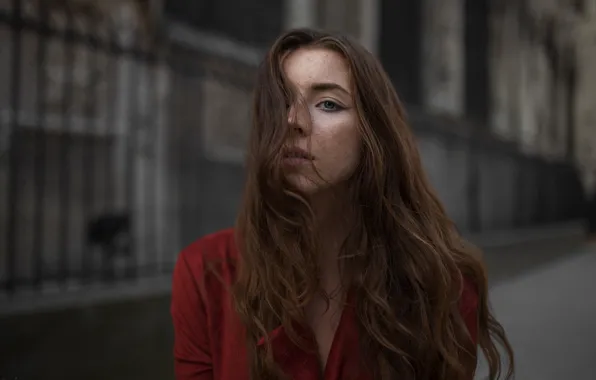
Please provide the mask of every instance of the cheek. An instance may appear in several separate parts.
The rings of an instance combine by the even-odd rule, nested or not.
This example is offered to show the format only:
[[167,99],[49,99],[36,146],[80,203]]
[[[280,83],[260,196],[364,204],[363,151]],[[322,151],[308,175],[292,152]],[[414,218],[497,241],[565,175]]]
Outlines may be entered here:
[[353,170],[360,158],[360,135],[357,127],[352,120],[330,126],[321,130],[319,149],[322,154],[324,154],[327,164],[332,165],[336,170],[347,171]]

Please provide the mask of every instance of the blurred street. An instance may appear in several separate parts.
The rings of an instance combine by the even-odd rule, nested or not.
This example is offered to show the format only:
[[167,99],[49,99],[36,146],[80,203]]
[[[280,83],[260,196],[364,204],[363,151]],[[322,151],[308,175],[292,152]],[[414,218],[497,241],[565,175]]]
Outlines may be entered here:
[[[562,379],[587,380],[596,378],[596,298],[594,294],[596,287],[596,245],[592,243],[583,245],[551,241],[534,247],[517,247],[504,252],[493,251],[486,254],[493,281],[491,289],[491,301],[497,317],[506,330],[515,351],[517,363],[517,379],[530,380],[558,380]],[[476,379],[485,379],[487,372],[485,365],[480,362]]]

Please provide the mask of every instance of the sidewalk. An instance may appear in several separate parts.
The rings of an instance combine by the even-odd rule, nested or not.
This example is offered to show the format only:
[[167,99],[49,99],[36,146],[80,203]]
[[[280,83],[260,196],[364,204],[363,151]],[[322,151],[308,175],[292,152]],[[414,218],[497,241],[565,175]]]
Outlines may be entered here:
[[585,225],[581,222],[570,222],[564,224],[515,230],[499,231],[491,232],[486,234],[467,236],[468,240],[482,249],[489,274],[489,286],[493,287],[501,283],[561,260],[566,259],[570,252],[574,252],[586,243]]
[[[508,278],[504,277],[491,288],[490,294],[492,305],[498,319],[504,326],[515,351],[517,363],[516,378],[526,380],[559,380],[563,379],[584,380],[596,379],[596,275],[596,243],[587,243],[581,247],[560,251],[552,247],[543,250],[544,255],[552,257],[550,261],[540,260],[526,270]],[[520,252],[516,249],[510,251],[510,256],[531,264],[539,252],[529,253],[530,260],[523,255],[528,252]],[[487,371],[485,363],[481,361],[477,373],[477,380],[486,378]]]

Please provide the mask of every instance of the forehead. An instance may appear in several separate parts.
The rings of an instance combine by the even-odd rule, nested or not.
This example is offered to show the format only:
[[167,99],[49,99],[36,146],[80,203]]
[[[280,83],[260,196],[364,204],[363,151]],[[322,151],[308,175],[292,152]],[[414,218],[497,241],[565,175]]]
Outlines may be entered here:
[[330,82],[338,84],[344,88],[349,89],[350,76],[349,73],[349,68],[343,56],[335,51],[323,48],[300,48],[290,53],[285,59],[283,63],[283,67],[286,75],[293,84],[300,88],[304,88],[309,86],[313,83]]

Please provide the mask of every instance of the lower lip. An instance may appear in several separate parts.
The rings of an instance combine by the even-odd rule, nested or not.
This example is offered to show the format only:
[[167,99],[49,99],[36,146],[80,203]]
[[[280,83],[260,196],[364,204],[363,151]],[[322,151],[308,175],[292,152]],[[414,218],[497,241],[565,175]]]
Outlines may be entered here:
[[300,157],[288,157],[284,158],[283,163],[286,165],[294,166],[303,165],[311,163],[311,160],[309,159],[304,158]]

